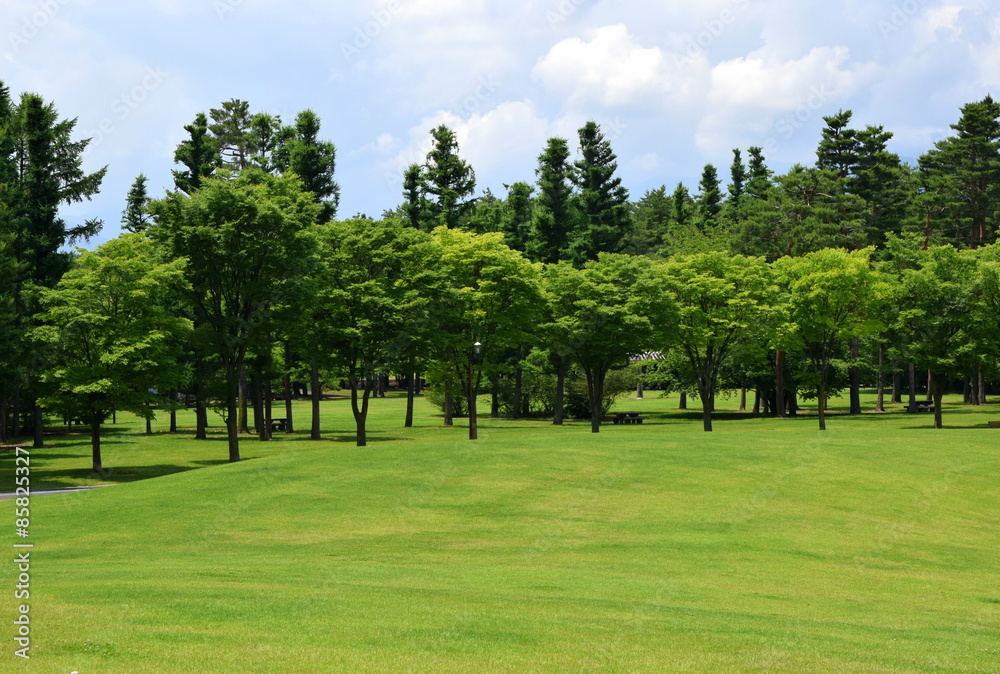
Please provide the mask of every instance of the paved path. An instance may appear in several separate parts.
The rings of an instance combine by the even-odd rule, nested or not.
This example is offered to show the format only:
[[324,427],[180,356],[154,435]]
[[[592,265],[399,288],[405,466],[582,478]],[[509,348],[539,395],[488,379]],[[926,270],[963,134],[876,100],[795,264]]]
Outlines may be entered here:
[[[92,486],[85,486],[31,490],[29,495],[33,496],[49,494],[73,492],[99,488],[114,485],[96,485]],[[0,500],[10,499],[16,497],[16,492],[0,492]]]

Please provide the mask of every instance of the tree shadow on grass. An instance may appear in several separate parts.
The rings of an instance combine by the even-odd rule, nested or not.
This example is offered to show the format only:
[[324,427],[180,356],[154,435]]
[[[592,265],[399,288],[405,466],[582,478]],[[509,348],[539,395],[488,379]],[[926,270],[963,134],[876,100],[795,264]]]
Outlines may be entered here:
[[[354,430],[323,430],[320,440],[311,439],[309,431],[297,431],[291,434],[280,433],[275,435],[273,440],[298,446],[304,443],[315,443],[317,447],[326,442],[341,443],[356,443],[356,436]],[[412,438],[392,436],[369,432],[367,438],[368,443],[379,442],[412,440]],[[256,446],[256,440],[251,440]]]
[[68,469],[48,471],[32,480],[32,489],[37,490],[53,488],[81,486],[82,482],[98,481],[105,484],[120,484],[145,480],[198,469],[209,466],[228,463],[227,460],[192,461],[192,465],[167,464],[112,466],[106,469],[103,475],[93,472],[90,468]]

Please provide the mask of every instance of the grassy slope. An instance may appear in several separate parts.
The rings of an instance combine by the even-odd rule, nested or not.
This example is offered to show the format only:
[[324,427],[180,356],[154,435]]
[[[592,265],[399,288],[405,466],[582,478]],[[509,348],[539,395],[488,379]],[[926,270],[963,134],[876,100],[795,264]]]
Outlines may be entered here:
[[[347,439],[352,424],[346,401],[326,401],[324,431],[339,440],[316,443],[299,436],[270,443],[244,442],[244,463],[225,465],[225,442],[137,434],[140,426],[124,427],[105,450],[105,464],[120,469],[114,480],[158,477],[85,493],[38,497],[32,503],[34,649],[30,672],[562,671],[996,671],[1000,656],[1000,589],[997,584],[999,431],[984,429],[986,419],[1000,418],[997,407],[946,410],[946,430],[932,430],[929,417],[897,414],[831,418],[825,435],[815,431],[815,418],[720,420],[713,434],[701,433],[699,414],[677,415],[674,401],[649,399],[620,403],[651,415],[643,426],[608,426],[596,437],[584,423],[557,429],[540,422],[481,421],[479,442],[468,442],[463,426],[445,430],[425,407],[413,431],[401,429],[402,400],[375,401],[369,447],[358,449]],[[33,485],[87,483],[87,436],[67,436],[32,454]],[[11,625],[15,601],[2,589],[0,624]],[[7,629],[0,667],[17,666]],[[6,541],[14,543],[12,503],[5,503]],[[4,485],[11,483],[12,458],[4,451],[0,465]],[[14,586],[13,568],[0,566],[0,588]]]

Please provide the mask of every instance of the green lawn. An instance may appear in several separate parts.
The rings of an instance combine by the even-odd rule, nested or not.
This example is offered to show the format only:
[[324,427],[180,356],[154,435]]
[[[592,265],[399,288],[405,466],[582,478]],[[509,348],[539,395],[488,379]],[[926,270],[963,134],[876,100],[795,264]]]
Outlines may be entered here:
[[[415,429],[402,428],[403,400],[374,400],[368,448],[354,447],[348,401],[324,401],[324,442],[298,434],[267,443],[245,440],[242,463],[228,465],[224,436],[194,442],[184,414],[181,435],[142,436],[140,422],[121,423],[109,433],[103,456],[117,486],[87,492],[35,497],[32,502],[31,663],[13,657],[16,566],[0,564],[0,671],[63,672],[293,672],[662,671],[997,672],[1000,666],[1000,430],[986,429],[986,420],[1000,419],[998,404],[967,409],[950,399],[941,431],[931,428],[931,416],[899,413],[831,416],[826,433],[816,431],[816,418],[754,419],[722,412],[711,435],[701,432],[700,412],[677,413],[677,398],[620,402],[647,415],[643,426],[607,426],[595,436],[583,421],[558,428],[544,422],[480,420],[480,441],[468,442],[463,420],[447,429],[421,400]],[[31,451],[33,487],[102,482],[89,474],[89,438],[82,435],[51,435],[46,448]],[[15,544],[13,501],[1,506],[7,545]],[[13,483],[13,451],[0,453],[2,490]],[[304,427],[307,404],[295,408]]]

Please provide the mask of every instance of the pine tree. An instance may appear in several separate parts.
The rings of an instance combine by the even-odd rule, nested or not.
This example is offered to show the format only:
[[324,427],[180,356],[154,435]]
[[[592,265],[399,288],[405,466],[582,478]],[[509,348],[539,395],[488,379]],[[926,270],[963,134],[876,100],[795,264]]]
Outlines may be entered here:
[[333,142],[319,140],[320,117],[308,108],[297,115],[294,127],[288,127],[281,152],[288,160],[280,162],[282,170],[292,170],[302,181],[306,190],[313,194],[317,202],[321,205],[320,222],[332,220],[336,216],[340,195],[340,186],[334,179],[336,163],[336,148]]
[[751,146],[748,150],[749,159],[747,169],[748,178],[746,188],[746,192],[748,196],[754,199],[765,199],[769,190],[772,186],[772,173],[767,167],[764,160],[762,148],[755,146]]
[[281,116],[263,112],[251,115],[248,131],[248,141],[249,163],[254,165],[271,174],[279,174],[288,168],[288,153],[287,144],[295,135],[295,127],[283,126]]
[[817,167],[823,169],[833,169],[841,179],[845,179],[852,175],[858,161],[856,131],[848,127],[852,116],[852,111],[839,110],[836,115],[824,117],[826,125],[821,132],[821,139],[817,151]]
[[[52,288],[69,268],[70,254],[62,249],[80,240],[87,240],[100,231],[103,223],[95,219],[70,227],[58,214],[60,205],[80,202],[98,192],[108,167],[89,174],[82,170],[83,154],[90,140],[72,140],[76,119],[60,120],[54,105],[35,94],[23,94],[17,106],[13,105],[7,89],[0,83],[0,184],[0,199],[4,224],[0,233],[0,246],[6,249],[15,262],[4,271],[15,276],[8,287],[13,293],[14,320],[11,329],[17,340],[18,368],[23,379],[13,385],[28,384],[29,398],[39,394],[38,373],[42,363],[38,353],[22,342],[24,331],[32,325],[39,310],[34,293],[25,292],[29,286]],[[43,446],[41,407],[34,405],[35,446]]]
[[633,227],[630,245],[626,252],[636,255],[644,255],[656,253],[663,245],[672,219],[672,203],[664,185],[654,190],[647,190],[639,201],[632,205],[632,213]]
[[962,106],[960,120],[952,126],[956,134],[934,144],[935,148],[919,159],[922,170],[933,172],[946,177],[956,198],[963,206],[957,215],[962,226],[956,237],[960,243],[979,245],[995,240],[998,223],[997,214],[1000,209],[1000,105],[988,95],[981,101]]
[[188,134],[188,138],[180,143],[176,149],[174,155],[175,162],[184,166],[186,170],[173,170],[172,172],[176,189],[190,195],[200,187],[203,179],[212,175],[219,165],[219,161],[209,134],[207,115],[198,112],[193,123],[183,127]]
[[532,197],[534,189],[531,185],[525,182],[517,182],[511,185],[505,185],[508,191],[508,195],[505,204],[502,227],[505,236],[504,241],[510,248],[524,252],[530,235],[530,229],[535,207],[535,203]]
[[144,174],[140,173],[133,183],[126,198],[126,206],[122,213],[122,229],[134,233],[146,231],[151,221],[151,217],[148,213],[147,206],[150,200],[147,190],[148,179]]
[[679,181],[671,197],[673,209],[673,217],[678,226],[683,227],[690,223],[690,217],[693,211],[694,203],[687,188],[682,182]]
[[575,162],[571,177],[578,190],[578,200],[581,221],[571,244],[571,258],[578,266],[589,260],[596,260],[600,252],[621,252],[627,244],[631,225],[628,201],[629,197],[627,189],[621,184],[621,178],[615,175],[617,168],[616,156],[598,124],[592,121],[587,123],[578,131],[581,158]]
[[576,221],[573,199],[573,189],[570,181],[571,169],[569,162],[570,154],[567,141],[561,138],[549,138],[545,149],[538,158],[538,166],[535,171],[538,182],[539,194],[527,248],[529,256],[534,261],[553,263],[568,257],[572,230]]
[[220,159],[222,165],[228,169],[237,172],[241,171],[249,165],[253,149],[251,134],[251,119],[248,102],[240,99],[232,99],[222,103],[222,108],[211,108],[209,115],[212,121],[208,128],[212,135],[215,153]]
[[714,225],[721,208],[722,196],[717,170],[712,164],[708,164],[704,167],[699,184],[699,195],[697,202],[703,230],[706,226]]
[[423,174],[422,167],[417,164],[411,164],[404,173],[403,184],[403,196],[404,200],[401,209],[405,221],[412,227],[419,230],[430,229],[427,225],[427,205],[423,190]]
[[442,125],[432,130],[433,147],[427,155],[423,173],[423,185],[425,193],[432,197],[428,202],[430,213],[435,226],[442,225],[452,228],[459,226],[461,217],[474,202],[470,198],[474,191],[476,182],[473,168],[458,156],[458,144],[453,131],[446,126]]
[[893,135],[879,126],[868,125],[863,131],[849,128],[852,112],[840,110],[836,115],[824,117],[826,124],[817,151],[817,168],[833,171],[837,179],[834,184],[840,193],[858,196],[865,202],[867,213],[858,231],[844,244],[848,247],[863,247],[870,244],[883,245],[887,233],[900,231],[905,200],[901,187],[904,174],[899,158],[887,150],[887,144]]
[[728,190],[731,201],[738,205],[739,202],[746,190],[747,169],[742,161],[741,151],[736,147],[732,151],[734,156],[733,161],[730,167],[730,183]]

